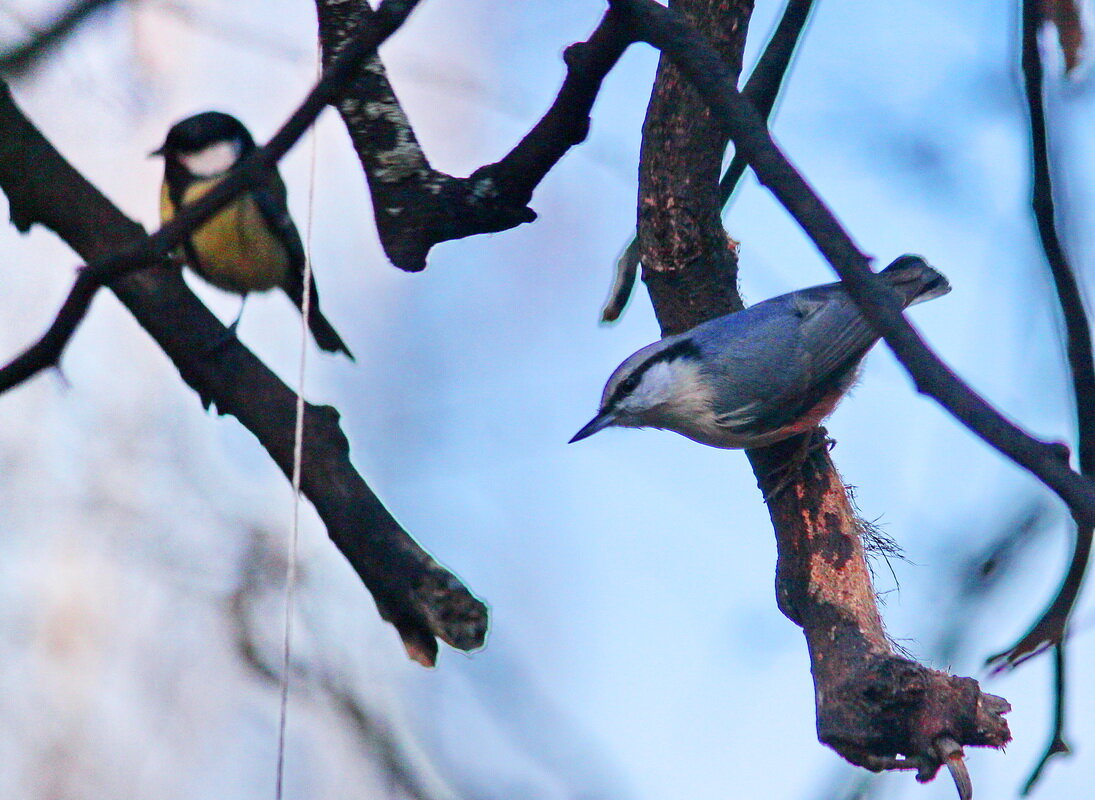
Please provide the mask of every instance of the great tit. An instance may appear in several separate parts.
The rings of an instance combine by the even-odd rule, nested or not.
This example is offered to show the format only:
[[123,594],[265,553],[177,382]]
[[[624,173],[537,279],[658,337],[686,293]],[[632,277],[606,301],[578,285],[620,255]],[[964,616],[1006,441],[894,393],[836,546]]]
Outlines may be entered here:
[[[218,288],[241,295],[280,287],[300,309],[303,303],[305,254],[301,239],[287,208],[286,188],[276,168],[271,169],[265,179],[237,197],[194,232],[181,248],[186,261],[197,274]],[[161,222],[171,221],[178,207],[195,201],[223,179],[230,169],[257,146],[247,128],[235,116],[210,110],[181,120],[170,129],[162,146],[151,154],[164,157],[165,167],[160,199]],[[314,280],[310,292],[309,328],[319,348],[329,352],[342,352],[353,361],[351,351],[321,312]]]

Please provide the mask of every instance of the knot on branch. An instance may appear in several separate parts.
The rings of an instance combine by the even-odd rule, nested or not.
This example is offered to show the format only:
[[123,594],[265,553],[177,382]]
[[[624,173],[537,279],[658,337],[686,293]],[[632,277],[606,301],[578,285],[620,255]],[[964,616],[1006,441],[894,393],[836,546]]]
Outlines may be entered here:
[[842,682],[818,698],[818,738],[854,764],[876,771],[917,766],[922,780],[930,779],[938,769],[945,755],[941,755],[937,743],[948,738],[961,745],[1003,747],[1011,738],[1008,725],[1002,716],[1010,710],[1010,704],[1002,698],[982,692],[977,681],[930,669],[902,657],[886,655],[869,659]]
[[398,184],[371,183],[378,232],[386,254],[393,264],[404,271],[417,272],[426,268],[426,256],[435,244],[482,233],[497,233],[536,220],[536,213],[526,205],[531,195],[503,191],[490,166],[481,168],[467,178],[459,179],[431,170],[427,182],[416,177]]
[[432,631],[445,642],[455,648],[466,652],[482,648],[488,631],[489,612],[488,606],[476,597],[453,575],[437,564],[435,569],[427,569],[423,574],[422,579],[414,590],[414,595],[424,610]]

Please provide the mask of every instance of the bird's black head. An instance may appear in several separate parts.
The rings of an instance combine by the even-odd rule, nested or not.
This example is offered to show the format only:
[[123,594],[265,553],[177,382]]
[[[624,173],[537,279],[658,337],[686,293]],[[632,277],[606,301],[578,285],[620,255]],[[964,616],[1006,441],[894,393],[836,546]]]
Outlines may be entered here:
[[245,126],[236,118],[226,113],[215,111],[207,111],[184,119],[177,123],[170,129],[162,146],[151,155],[161,155],[168,159],[176,158],[181,155],[194,154],[221,143],[227,143],[233,145],[239,155],[243,155],[255,147],[254,140]]

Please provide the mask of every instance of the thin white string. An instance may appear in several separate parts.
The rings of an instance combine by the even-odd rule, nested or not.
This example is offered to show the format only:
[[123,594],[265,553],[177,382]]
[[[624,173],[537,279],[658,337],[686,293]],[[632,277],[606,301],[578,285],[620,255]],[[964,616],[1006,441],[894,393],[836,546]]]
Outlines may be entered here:
[[[301,310],[301,340],[296,402],[292,480],[292,521],[286,571],[282,653],[282,669],[278,732],[275,799],[282,800],[283,792],[286,736],[294,603],[297,575],[301,482],[305,401],[304,397],[311,305],[312,261],[312,236],[314,215],[317,155],[317,132],[314,124],[310,132],[310,162],[305,235],[305,258],[303,280],[304,287]],[[321,67],[317,52],[317,75]]]

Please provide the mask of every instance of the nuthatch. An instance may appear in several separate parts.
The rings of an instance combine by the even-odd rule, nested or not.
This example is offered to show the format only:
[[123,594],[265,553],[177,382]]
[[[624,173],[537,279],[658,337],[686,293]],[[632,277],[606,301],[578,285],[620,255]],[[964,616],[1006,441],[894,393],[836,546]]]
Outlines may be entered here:
[[[247,293],[280,287],[299,309],[303,307],[305,251],[287,205],[285,186],[275,167],[257,184],[237,197],[196,230],[181,248],[189,267],[214,286],[246,297]],[[175,124],[168,132],[165,143],[151,155],[162,155],[165,161],[160,207],[162,223],[171,220],[180,206],[194,202],[217,184],[240,159],[256,148],[251,134],[239,120],[225,113],[212,111],[191,116]],[[348,347],[321,312],[314,281],[310,293],[309,326],[317,345],[327,352],[341,352],[353,359]],[[231,330],[239,323],[238,316]]]
[[[604,389],[599,413],[569,441],[576,442],[610,426],[649,427],[672,430],[698,442],[720,448],[748,448],[766,446],[814,427],[830,414],[854,382],[859,364],[878,337],[840,282],[803,289],[766,300],[744,310],[709,320],[683,333],[669,336],[634,353],[615,370]],[[903,255],[880,273],[906,307],[950,292],[949,282],[917,255]]]

